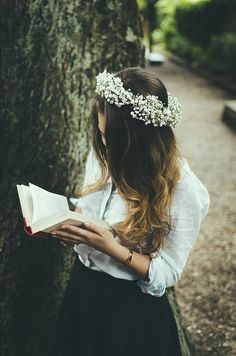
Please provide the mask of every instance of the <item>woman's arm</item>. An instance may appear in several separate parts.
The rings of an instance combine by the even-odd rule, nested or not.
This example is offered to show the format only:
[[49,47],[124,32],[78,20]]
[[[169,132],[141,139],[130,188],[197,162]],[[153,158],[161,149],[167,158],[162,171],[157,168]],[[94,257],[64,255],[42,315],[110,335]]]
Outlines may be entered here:
[[[199,233],[201,224],[208,212],[210,203],[210,197],[206,188],[196,176],[191,176],[187,175],[180,185],[171,207],[172,225],[171,231],[164,237],[164,244],[161,250],[156,253],[151,253],[148,255],[144,255],[134,252],[133,258],[127,266],[141,277],[137,282],[143,292],[155,296],[160,296],[164,294],[166,288],[175,285],[180,278],[188,259],[189,254],[195,243]],[[121,245],[113,247],[112,256],[118,261],[122,263],[128,258],[128,249]]]
[[[128,265],[131,270],[138,275],[141,279],[146,280],[148,280],[148,274],[149,266],[151,258],[149,255],[144,255],[134,251],[133,256],[131,261]],[[116,243],[113,248],[109,254],[111,257],[115,258],[118,262],[123,263],[127,258],[129,254],[129,249],[122,245],[118,243]]]
[[149,265],[148,281],[141,279],[137,282],[143,292],[155,296],[160,296],[164,294],[166,288],[169,287],[174,286],[181,278],[182,273],[186,265],[189,255],[195,244],[200,231],[201,224],[208,212],[210,204],[210,196],[208,191],[206,188],[196,176],[187,176],[185,180],[181,182],[178,192],[175,196],[171,209],[172,223],[172,227],[169,233],[164,238],[164,244],[161,250],[157,253],[149,254],[152,258]]

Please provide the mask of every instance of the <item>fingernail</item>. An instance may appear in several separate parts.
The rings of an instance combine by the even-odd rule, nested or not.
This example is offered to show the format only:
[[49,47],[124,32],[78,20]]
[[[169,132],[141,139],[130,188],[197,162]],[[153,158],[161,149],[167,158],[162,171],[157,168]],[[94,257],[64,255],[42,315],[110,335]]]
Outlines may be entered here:
[[57,237],[57,235],[55,234],[50,234],[54,237]]
[[66,227],[64,226],[60,226],[61,229],[66,229]]

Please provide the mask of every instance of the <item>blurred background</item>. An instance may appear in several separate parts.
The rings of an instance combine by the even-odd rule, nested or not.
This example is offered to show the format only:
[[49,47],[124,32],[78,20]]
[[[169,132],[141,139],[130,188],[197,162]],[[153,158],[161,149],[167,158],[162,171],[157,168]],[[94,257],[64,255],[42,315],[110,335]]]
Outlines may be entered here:
[[195,247],[191,253],[181,280],[168,294],[174,310],[181,337],[183,356],[236,356],[236,308],[235,304],[236,282],[236,143],[235,133],[236,121],[236,2],[232,0],[130,0],[72,0],[45,1],[31,0],[20,2],[16,1],[2,1],[0,29],[1,59],[0,134],[0,222],[1,226],[0,243],[0,297],[1,303],[0,332],[0,355],[5,356],[39,356],[47,354],[47,347],[61,300],[70,276],[71,266],[75,256],[73,249],[67,248],[54,241],[32,238],[24,232],[22,215],[15,184],[27,184],[31,182],[50,191],[70,197],[75,196],[76,188],[81,185],[91,137],[90,111],[94,93],[96,74],[105,68],[112,72],[131,66],[141,66],[157,73],[169,91],[179,99],[183,108],[183,118],[174,131],[181,151],[188,158],[190,166],[209,191],[211,199],[210,210],[202,225]]
[[236,23],[235,19],[236,9],[236,3],[232,0],[170,0],[148,1],[138,0],[139,10],[143,17],[144,41],[146,48],[147,58],[155,60],[155,56],[151,57],[149,53],[157,54],[159,53],[177,57],[176,60],[182,61],[191,68],[203,73],[209,77],[213,76],[224,85],[235,90],[236,72]]

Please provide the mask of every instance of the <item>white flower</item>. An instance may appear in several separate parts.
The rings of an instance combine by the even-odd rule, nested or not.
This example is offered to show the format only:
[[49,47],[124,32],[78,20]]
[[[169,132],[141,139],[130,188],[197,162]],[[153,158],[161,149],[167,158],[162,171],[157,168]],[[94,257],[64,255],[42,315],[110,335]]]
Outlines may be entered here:
[[182,113],[182,108],[176,97],[172,97],[168,91],[168,107],[164,107],[163,103],[158,98],[158,96],[148,94],[146,97],[141,94],[134,95],[129,87],[126,91],[120,78],[109,72],[106,69],[96,76],[96,85],[95,92],[99,95],[106,98],[107,101],[112,104],[115,103],[116,107],[121,107],[126,104],[132,104],[133,108],[130,115],[134,118],[144,121],[146,125],[151,123],[155,126],[161,126],[166,125],[175,128],[181,119]]

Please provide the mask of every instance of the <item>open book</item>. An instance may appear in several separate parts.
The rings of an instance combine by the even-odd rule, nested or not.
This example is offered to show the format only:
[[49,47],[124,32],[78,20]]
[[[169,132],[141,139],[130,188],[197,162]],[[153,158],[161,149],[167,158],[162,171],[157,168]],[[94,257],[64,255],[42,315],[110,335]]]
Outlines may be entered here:
[[20,202],[22,213],[24,220],[24,230],[28,235],[49,238],[51,237],[50,232],[56,229],[59,225],[68,224],[75,226],[80,226],[86,221],[90,221],[102,227],[109,229],[111,228],[108,222],[87,215],[79,212],[71,211],[66,197],[62,195],[56,194],[43,189],[36,185],[29,183],[29,187],[22,184],[16,185]]

